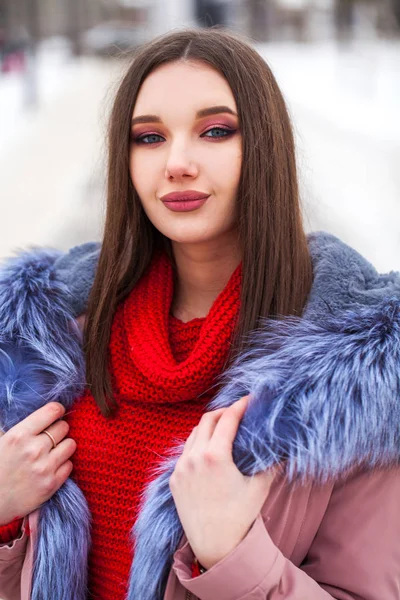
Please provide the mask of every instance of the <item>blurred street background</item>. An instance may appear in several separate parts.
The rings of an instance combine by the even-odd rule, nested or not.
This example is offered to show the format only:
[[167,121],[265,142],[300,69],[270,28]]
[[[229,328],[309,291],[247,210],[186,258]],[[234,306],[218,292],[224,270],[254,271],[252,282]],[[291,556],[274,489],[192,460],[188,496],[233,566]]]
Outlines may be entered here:
[[1,215],[0,258],[33,245],[45,245],[64,249],[87,240],[100,239],[104,213],[105,139],[107,120],[114,93],[126,65],[127,52],[156,35],[185,26],[208,27],[219,24],[246,35],[270,65],[282,89],[291,112],[296,135],[302,195],[307,231],[321,229],[334,233],[361,252],[381,271],[400,269],[400,0],[0,0],[0,199]]

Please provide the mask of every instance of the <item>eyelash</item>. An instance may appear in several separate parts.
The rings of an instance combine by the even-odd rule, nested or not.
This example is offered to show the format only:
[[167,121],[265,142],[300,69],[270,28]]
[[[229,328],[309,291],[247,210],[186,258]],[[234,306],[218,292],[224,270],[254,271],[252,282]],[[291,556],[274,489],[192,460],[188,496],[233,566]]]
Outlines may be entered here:
[[[200,137],[207,137],[213,139],[221,139],[229,137],[237,131],[233,129],[217,126],[219,127],[213,127],[203,133]],[[143,140],[150,136],[163,137],[158,134],[152,133],[151,134],[147,134],[133,139],[132,141],[136,144],[141,145],[152,145],[160,142],[144,142]],[[204,135],[210,132],[215,130],[222,130],[227,134],[220,136],[213,137]]]

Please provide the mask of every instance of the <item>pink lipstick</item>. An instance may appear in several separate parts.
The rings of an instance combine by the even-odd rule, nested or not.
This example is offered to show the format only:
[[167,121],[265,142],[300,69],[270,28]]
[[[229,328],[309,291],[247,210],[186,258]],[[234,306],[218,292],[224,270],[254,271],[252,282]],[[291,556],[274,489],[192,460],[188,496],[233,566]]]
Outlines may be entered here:
[[173,192],[165,195],[160,198],[161,200],[168,209],[175,212],[187,212],[195,210],[201,207],[207,200],[210,194],[193,190],[188,190],[181,192]]

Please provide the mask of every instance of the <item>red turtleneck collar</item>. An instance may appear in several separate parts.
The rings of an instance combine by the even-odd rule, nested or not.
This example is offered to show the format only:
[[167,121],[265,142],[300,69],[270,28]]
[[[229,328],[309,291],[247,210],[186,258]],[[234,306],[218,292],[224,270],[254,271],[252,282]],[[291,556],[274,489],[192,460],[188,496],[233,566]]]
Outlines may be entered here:
[[132,397],[131,384],[139,372],[149,402],[173,402],[194,399],[208,389],[215,381],[215,377],[221,373],[227,357],[230,341],[238,314],[241,277],[241,265],[239,265],[231,276],[228,283],[216,299],[207,317],[201,320],[197,319],[189,323],[201,322],[201,327],[198,338],[191,352],[183,362],[178,362],[172,352],[169,337],[170,312],[173,295],[173,271],[171,263],[164,253],[154,259],[150,268],[118,310],[114,321],[111,345],[111,362],[115,386],[124,397]]

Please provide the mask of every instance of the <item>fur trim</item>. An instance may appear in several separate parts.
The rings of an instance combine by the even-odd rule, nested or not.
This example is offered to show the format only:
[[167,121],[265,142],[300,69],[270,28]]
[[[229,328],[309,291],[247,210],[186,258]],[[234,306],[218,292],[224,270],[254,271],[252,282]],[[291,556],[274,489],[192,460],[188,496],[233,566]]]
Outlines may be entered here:
[[[57,278],[53,268],[54,262],[61,254],[53,251],[37,250],[33,253],[24,253],[10,260],[0,275],[0,422],[4,432],[49,401],[59,401],[68,409],[84,388],[84,361],[81,345],[81,334],[66,307],[65,299],[68,289]],[[89,542],[89,517],[87,503],[82,493],[74,482],[68,480],[49,501],[43,505],[40,512],[38,544],[35,553],[32,593],[31,600],[87,600],[87,561]],[[67,563],[67,568],[59,568]]]
[[86,600],[88,595],[87,580],[87,563],[90,544],[90,515],[87,504],[82,492],[72,480],[68,479],[62,487],[41,507],[38,531],[38,543],[35,552],[31,600],[47,600],[51,599],[64,600]]
[[100,243],[94,242],[90,242],[74,247],[55,261],[54,268],[57,273],[58,280],[63,283],[68,291],[68,306],[73,316],[76,317],[86,312],[87,306],[88,298],[94,279],[100,251]]
[[46,403],[52,401],[61,401],[68,409],[84,387],[84,359],[82,351],[80,331],[67,308],[65,300],[68,295],[68,288],[58,280],[52,265],[60,253],[54,251],[38,250],[34,253],[24,253],[10,260],[6,266],[0,273],[0,384],[1,388],[0,417],[2,428],[6,430]]
[[[288,318],[278,321],[266,320],[263,328],[254,334],[252,346],[223,377],[223,387],[207,409],[227,406],[248,392],[252,392],[252,400],[239,428],[233,451],[235,463],[244,474],[250,475],[285,460],[288,476],[295,482],[311,476],[320,482],[339,477],[351,468],[361,466],[373,469],[398,464],[400,459],[400,276],[396,273],[381,275],[355,251],[330,234],[318,232],[308,236],[314,271],[313,287],[302,319]],[[85,310],[99,252],[98,244],[86,244],[63,255],[54,251],[36,250],[10,260],[0,273],[0,422],[5,431],[48,401],[57,400],[69,406],[84,388],[84,359],[79,331],[73,319]],[[85,501],[73,482],[69,481],[41,509],[39,541],[35,561],[33,600],[85,600],[89,518]],[[183,447],[183,441],[156,470],[154,479],[143,494],[141,511],[132,534],[136,542],[135,558],[130,579],[128,600],[162,600],[174,553],[183,533],[169,488],[169,479]]]
[[345,310],[355,310],[361,307],[376,306],[387,298],[400,296],[400,273],[394,271],[384,274],[378,273],[374,266],[355,250],[331,234],[321,231],[308,234],[307,238],[313,266],[313,285],[302,317],[314,320],[337,314]]
[[[327,318],[320,325],[304,319],[288,318],[282,321],[267,320],[263,329],[255,335],[253,345],[225,375],[223,388],[209,405],[208,410],[227,406],[250,392],[253,398],[239,427],[233,447],[234,462],[243,474],[251,475],[285,462],[288,479],[300,482],[310,477],[321,483],[344,476],[351,468],[362,467],[372,469],[397,465],[400,461],[400,299],[392,298],[377,307],[342,313],[340,318]],[[142,499],[142,508],[134,528],[136,539],[135,559],[132,568],[129,600],[162,600],[173,556],[183,533],[169,487],[169,480],[183,447],[183,442],[158,470],[156,479],[151,483]]]

